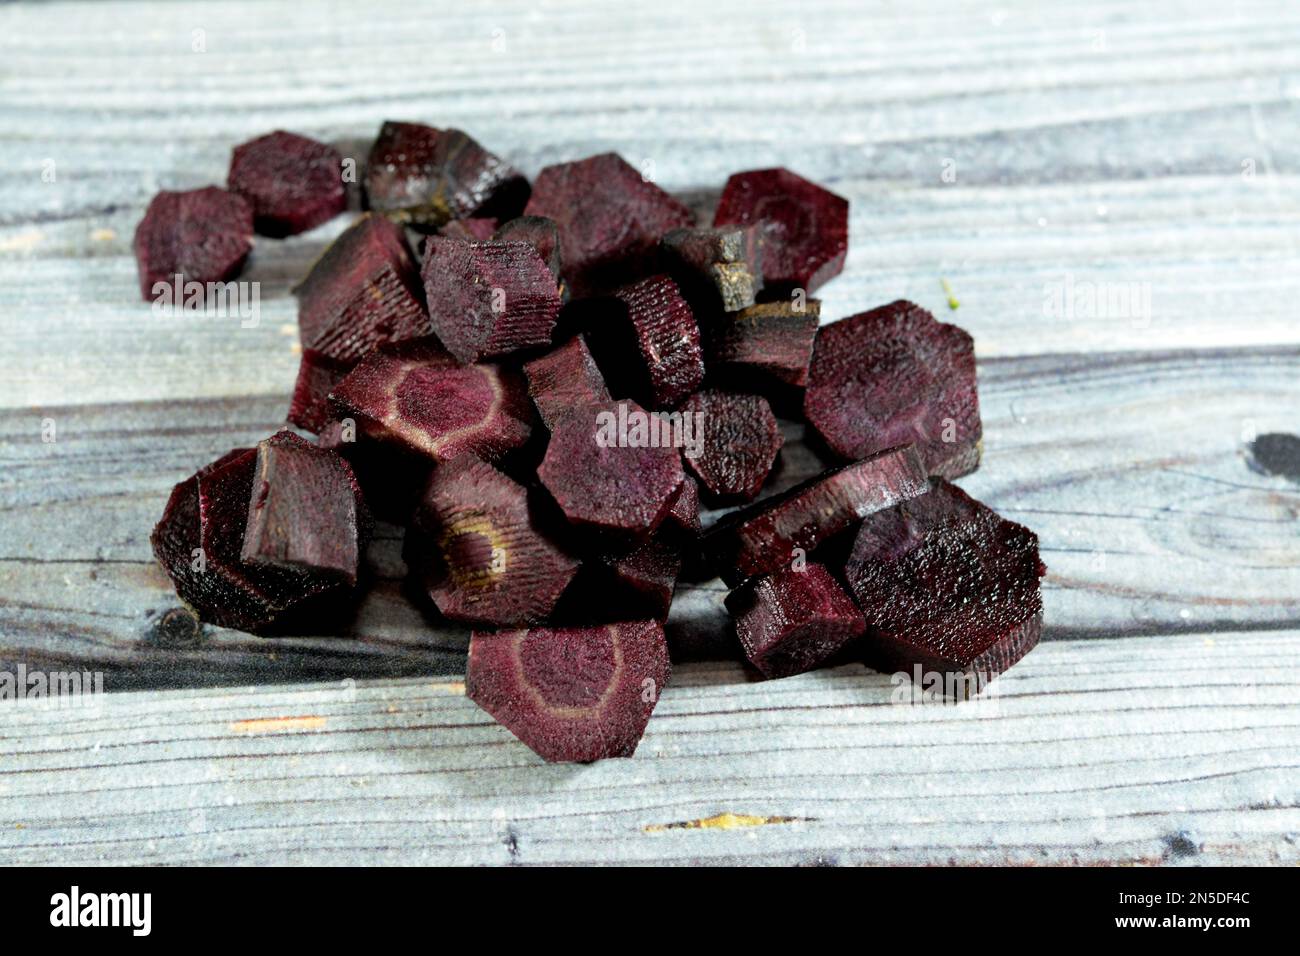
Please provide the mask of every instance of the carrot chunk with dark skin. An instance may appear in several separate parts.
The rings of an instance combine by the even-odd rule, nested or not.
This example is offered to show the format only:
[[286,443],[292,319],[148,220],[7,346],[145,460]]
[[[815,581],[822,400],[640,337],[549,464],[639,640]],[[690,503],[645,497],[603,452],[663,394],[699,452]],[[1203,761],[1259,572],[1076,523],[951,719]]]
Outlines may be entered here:
[[326,355],[313,349],[304,349],[300,359],[299,371],[292,396],[287,421],[318,434],[331,419],[331,411],[327,396],[346,376],[351,369],[351,363],[337,362]]
[[291,441],[277,437],[258,444],[254,479],[240,559],[250,564],[299,569],[326,576],[335,575],[352,587],[357,583],[361,550],[366,540],[368,519],[361,490],[348,463],[338,453],[301,441]]
[[339,362],[354,364],[381,344],[428,335],[428,323],[418,269],[401,229],[379,216],[363,216],[331,244],[298,287],[300,336],[304,349],[314,349]]
[[734,226],[702,227],[676,229],[664,234],[661,243],[668,270],[690,301],[692,290],[721,312],[734,312],[753,305],[757,294],[763,287],[761,260],[761,231],[758,225]]
[[365,182],[368,207],[400,223],[431,232],[450,220],[473,218],[509,219],[519,214],[528,200],[529,184],[519,172],[458,129],[439,129],[419,124],[385,121],[368,157]]
[[562,260],[559,228],[553,220],[542,216],[527,215],[518,217],[503,224],[498,228],[494,237],[501,240],[520,241],[532,245],[558,281],[562,273]]
[[226,617],[231,626],[254,630],[269,625],[280,612],[296,601],[323,589],[323,582],[302,572],[277,568],[252,568],[243,566],[241,558],[243,540],[254,483],[256,452],[251,450],[199,479],[201,546],[210,569],[226,575],[240,586],[242,600],[229,608],[212,609],[220,617]]
[[802,309],[789,300],[757,304],[717,319],[706,327],[706,363],[711,374],[726,376],[728,380],[762,389],[771,382],[802,389],[806,384],[820,317],[820,300],[810,299],[802,303]]
[[533,411],[522,375],[513,370],[493,364],[463,365],[437,347],[423,341],[388,345],[367,356],[336,388],[330,397],[336,418],[353,418],[363,435],[435,461],[445,461],[467,452],[494,461],[525,444],[532,430]]
[[982,433],[976,384],[976,366],[972,339],[962,328],[936,321],[931,312],[902,300],[831,324],[818,331],[804,402],[806,418],[833,453],[847,459],[859,458],[895,444],[914,443],[919,450],[930,474],[952,479],[976,469],[979,461]]
[[867,517],[858,531],[845,573],[868,627],[863,643],[864,657],[871,666],[887,671],[921,672],[924,682],[937,675],[945,696],[963,698],[978,690],[1032,649],[1041,635],[1042,607],[1039,579],[1046,572],[1039,557],[1037,536],[1022,526],[1004,519],[948,482],[935,478],[931,492]]
[[609,301],[612,312],[592,334],[592,343],[597,359],[609,373],[609,382],[624,382],[620,397],[631,397],[654,409],[675,408],[703,382],[705,372],[699,329],[691,309],[671,279],[665,275],[650,277],[619,289]]
[[549,429],[559,417],[579,407],[610,402],[610,396],[602,376],[583,337],[579,335],[541,356],[526,363],[524,368],[528,381],[529,392],[544,423]]
[[783,493],[755,503],[725,516],[708,531],[700,543],[714,571],[733,587],[753,576],[772,572],[801,557],[811,556],[816,549],[874,512],[925,493],[928,489],[924,469],[915,450],[908,445],[884,451],[854,464],[830,470]]
[[[155,555],[172,579],[179,596],[207,623],[262,633],[301,617],[324,602],[350,594],[349,583],[336,574],[301,568],[249,563],[242,560],[243,543],[254,486],[257,452],[252,449],[236,449],[176,486],[151,539]],[[284,431],[268,441],[290,445],[310,443]]]
[[549,345],[560,307],[560,296],[553,275],[531,244],[508,241],[467,242],[435,235],[426,242],[422,275],[432,328],[445,347],[462,362],[473,362],[539,346]]
[[657,437],[649,435],[650,415],[631,401],[606,403],[573,410],[555,421],[538,477],[572,524],[584,528],[619,536],[645,538],[658,527],[669,511],[683,478],[680,453],[676,447],[649,444]]
[[865,621],[850,597],[824,566],[811,562],[802,567],[785,567],[769,575],[755,579],[728,595],[727,607],[736,618],[736,632],[747,659],[767,678],[780,678],[808,671],[826,662],[865,630]]
[[694,538],[702,529],[700,514],[700,501],[699,486],[693,478],[686,476],[679,492],[667,516],[666,530],[670,530],[680,537]]
[[234,609],[243,599],[239,579],[210,568],[202,550],[198,484],[200,479],[249,453],[249,448],[234,449],[174,487],[164,508],[163,515],[151,533],[151,545],[155,557],[169,575],[179,597],[204,620],[216,623],[228,623],[238,619],[222,614]]
[[[199,478],[202,545],[207,559],[238,570],[248,581],[260,588],[276,608],[280,609],[339,583],[339,576],[283,562],[247,563],[244,557],[244,544],[248,526],[250,505],[256,500],[267,501],[258,485],[257,463],[258,449],[252,449]],[[327,455],[335,454],[315,448],[311,443],[288,431],[280,431],[258,446],[292,451],[305,449]],[[355,495],[360,491],[349,483],[348,492]]]
[[[492,626],[517,626],[540,622],[549,615],[576,571],[579,563],[546,538],[537,526],[525,489],[494,467],[468,454],[436,467],[414,515],[413,526],[424,538],[428,561],[419,566],[424,587],[443,616],[459,621]],[[421,545],[413,542],[412,553]]]
[[705,390],[695,394],[681,407],[682,414],[696,416],[703,438],[697,455],[684,454],[685,464],[699,479],[703,487],[714,500],[734,503],[751,501],[757,496],[775,461],[784,441],[779,426],[767,401],[760,396]]
[[581,628],[539,628],[492,633],[474,632],[471,639],[466,684],[466,695],[547,762],[587,762],[610,757],[631,757],[671,672],[662,625],[648,620]]
[[288,417],[289,422],[315,432],[330,415],[327,393],[362,357],[384,343],[427,337],[430,332],[418,270],[401,229],[382,217],[366,215],[346,230],[331,244],[296,290],[299,299],[298,322],[303,351],[298,381]]
[[714,218],[714,226],[759,224],[764,228],[762,262],[764,282],[775,292],[801,288],[809,294],[842,271],[848,248],[848,204],[847,200],[786,169],[776,168],[738,173],[728,178]]
[[187,191],[161,191],[154,197],[135,231],[133,244],[142,299],[153,302],[159,294],[154,291],[157,284],[174,285],[176,274],[182,276],[182,281],[202,283],[229,281],[239,275],[252,248],[253,226],[253,208],[245,198],[216,186]]
[[255,230],[266,236],[283,237],[307,231],[343,212],[348,204],[342,176],[342,155],[331,146],[294,133],[276,131],[240,145],[234,150],[228,176],[228,189],[245,197],[253,205]]
[[545,167],[537,176],[525,214],[551,218],[559,229],[564,276],[577,297],[611,289],[647,274],[654,267],[659,237],[673,228],[693,225],[693,215],[687,207],[642,176],[640,172],[615,153],[605,153],[579,161]]

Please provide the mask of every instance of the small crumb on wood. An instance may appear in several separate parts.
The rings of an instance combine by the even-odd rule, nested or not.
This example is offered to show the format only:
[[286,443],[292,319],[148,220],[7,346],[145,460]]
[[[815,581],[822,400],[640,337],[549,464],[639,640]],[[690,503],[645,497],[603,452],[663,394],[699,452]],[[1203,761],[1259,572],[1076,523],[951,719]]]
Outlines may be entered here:
[[29,252],[41,245],[45,238],[43,233],[39,230],[28,230],[0,240],[0,252]]
[[787,816],[764,816],[724,812],[711,817],[661,824],[653,824],[643,827],[643,832],[652,833],[683,829],[717,829],[726,830],[777,824],[808,822],[807,818]]
[[958,309],[960,304],[956,298],[951,286],[947,279],[941,278],[941,284],[947,297],[947,303],[949,308],[954,311]]

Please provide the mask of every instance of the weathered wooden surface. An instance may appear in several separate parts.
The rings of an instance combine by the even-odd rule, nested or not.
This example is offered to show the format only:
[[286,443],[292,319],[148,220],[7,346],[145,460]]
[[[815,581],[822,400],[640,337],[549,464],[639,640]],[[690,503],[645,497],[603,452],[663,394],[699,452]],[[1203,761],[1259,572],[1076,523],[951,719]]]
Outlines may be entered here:
[[[1296,187],[1300,166],[1300,10],[1285,3],[1160,2],[1135,15],[1122,2],[1059,10],[1033,0],[1001,5],[805,4],[763,13],[746,4],[637,4],[616,13],[569,2],[515,1],[486,8],[379,3],[366,9],[364,29],[346,6],[324,14],[280,3],[11,6],[0,9],[4,91],[0,138],[6,173],[0,186],[0,292],[7,344],[24,357],[0,381],[0,406],[96,401],[220,397],[289,389],[296,368],[290,288],[341,222],[287,242],[260,242],[246,277],[263,283],[263,321],[248,331],[213,322],[156,319],[138,302],[129,242],[141,209],[158,187],[182,188],[224,181],[231,145],[278,126],[361,145],[386,115],[462,126],[531,174],[546,163],[616,148],[672,190],[709,193],[737,168],[784,164],[851,197],[853,239],[845,274],[825,289],[826,315],[836,317],[901,296],[941,308],[941,276],[951,281],[982,355],[1300,343],[1300,211]],[[1044,285],[1076,281],[1150,285],[1149,320],[1045,320]],[[55,161],[56,183],[42,182],[44,161]],[[194,30],[202,30],[207,52],[191,52]],[[954,162],[955,181],[943,180],[946,159]]]
[[1254,633],[1045,643],[1000,680],[999,695],[971,706],[897,705],[889,679],[852,666],[775,682],[750,683],[735,664],[679,667],[634,758],[585,766],[547,766],[463,697],[458,682],[417,680],[104,696],[94,711],[13,707],[0,728],[6,771],[0,779],[5,862],[427,863],[730,862],[838,863],[1294,863],[1299,861],[1300,712],[1295,706],[1300,655],[1292,634]]
[[[483,862],[629,861],[934,862],[1295,862],[1299,825],[1300,488],[1248,470],[1243,451],[1253,433],[1297,430],[1300,385],[1300,9],[1278,3],[1037,4],[806,4],[764,11],[747,4],[659,4],[631,9],[529,0],[480,7],[385,3],[315,9],[277,3],[8,5],[0,8],[0,551],[0,666],[100,669],[110,688],[179,688],[107,695],[93,711],[0,706],[0,861]],[[146,543],[169,486],[227,447],[261,438],[281,419],[298,359],[291,286],[343,221],[286,242],[260,241],[246,278],[262,283],[260,324],[155,316],[136,297],[130,235],[153,191],[222,181],[232,144],[280,126],[339,141],[354,156],[386,116],[462,126],[533,174],[543,164],[613,148],[704,210],[731,170],[785,164],[852,199],[852,247],[845,273],[822,293],[828,319],[905,295],[947,315],[940,278],[950,281],[979,354],[986,459],[963,487],[1040,533],[1046,563],[1047,640],[1001,681],[987,709],[891,707],[889,679],[851,668],[758,685],[726,663],[681,666],[635,759],[581,768],[546,767],[458,694],[465,634],[434,629],[400,598],[397,541],[381,541],[372,558],[380,583],[345,637],[266,642],[227,630],[170,638],[157,622],[176,602]],[[1147,309],[1061,316],[1045,300],[1075,287],[1136,292]],[[674,625],[704,631],[722,627],[716,583],[684,590]],[[746,826],[674,827],[727,813],[790,820]],[[797,445],[787,448],[786,482],[815,464]],[[58,441],[41,442],[43,420],[54,420]]]

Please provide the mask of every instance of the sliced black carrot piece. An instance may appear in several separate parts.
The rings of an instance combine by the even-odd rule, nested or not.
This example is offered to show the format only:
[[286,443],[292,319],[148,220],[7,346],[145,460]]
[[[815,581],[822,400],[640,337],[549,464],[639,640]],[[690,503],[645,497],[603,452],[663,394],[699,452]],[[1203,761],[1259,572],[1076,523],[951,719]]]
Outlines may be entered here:
[[769,575],[753,579],[727,597],[727,608],[736,617],[736,632],[747,659],[768,678],[787,677],[813,669],[832,658],[866,629],[863,616],[843,588],[822,564],[808,562],[799,566],[782,568]]
[[1034,532],[1004,518],[944,480],[935,478],[931,492],[866,517],[858,532],[844,572],[869,628],[862,644],[866,662],[881,670],[920,673],[922,685],[933,684],[947,697],[965,698],[1016,662],[1036,644],[1041,634],[1042,606],[1039,579],[1045,573]]
[[582,628],[539,628],[489,633],[476,631],[471,638],[466,685],[466,695],[545,760],[553,762],[588,762],[609,757],[631,757],[671,672],[662,626],[656,621],[645,620]]
[[958,326],[938,322],[927,310],[903,300],[823,326],[818,332],[803,404],[807,420],[834,453],[846,459],[856,459],[902,442],[916,445],[930,474],[952,479],[976,469],[980,459],[982,431],[976,384],[976,367],[972,337]]

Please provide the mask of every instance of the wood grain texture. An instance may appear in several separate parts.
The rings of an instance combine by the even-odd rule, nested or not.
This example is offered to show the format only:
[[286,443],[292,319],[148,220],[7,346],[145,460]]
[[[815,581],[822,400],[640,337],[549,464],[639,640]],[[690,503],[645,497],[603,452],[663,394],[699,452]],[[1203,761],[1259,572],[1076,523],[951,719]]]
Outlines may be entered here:
[[1297,631],[1222,635],[1192,634],[1133,641],[1065,641],[1043,645],[995,683],[996,697],[955,706],[892,704],[890,678],[853,667],[752,684],[734,664],[679,667],[634,758],[580,766],[546,765],[466,699],[458,682],[416,680],[102,696],[92,709],[49,710],[32,702],[8,708],[0,737],[0,859],[10,863],[579,863],[594,862],[859,864],[864,863],[1294,863],[1300,861],[1300,724]]
[[[98,669],[113,690],[92,709],[54,710],[29,702],[0,706],[0,862],[1296,863],[1300,827],[1300,485],[1249,470],[1242,451],[1254,433],[1297,430],[1300,395],[1300,7],[1267,0],[1076,5],[817,1],[767,10],[734,0],[611,7],[568,0],[510,0],[490,6],[394,3],[312,6],[272,2],[0,5],[0,649],[0,668]],[[827,320],[908,296],[975,335],[985,427],[985,463],[962,486],[1040,535],[1047,565],[1045,642],[997,683],[994,699],[953,709],[891,706],[889,678],[850,667],[761,684],[727,663],[679,666],[635,759],[582,767],[547,767],[460,695],[466,633],[432,624],[401,597],[397,531],[386,528],[369,558],[378,583],[342,636],[266,641],[224,629],[179,634],[159,624],[177,602],[146,540],[171,485],[229,447],[261,439],[281,422],[298,361],[293,285],[346,220],[287,241],[260,240],[244,278],[260,283],[260,322],[154,315],[137,297],[130,236],[154,191],[223,182],[231,146],[277,126],[332,140],[358,159],[385,117],[461,126],[532,175],[545,164],[615,149],[706,216],[733,170],[785,164],[851,199],[851,248],[844,274],[821,291]],[[680,641],[726,639],[723,593],[715,582],[683,587],[670,624]],[[1058,295],[1133,293],[1138,308],[1054,310]],[[792,440],[780,485],[809,474],[817,459]],[[948,313],[940,280],[948,279],[961,307]]]
[[[381,119],[395,117],[463,127],[532,174],[547,163],[616,148],[669,189],[698,197],[703,209],[733,170],[787,164],[851,198],[851,244],[845,275],[825,289],[825,317],[837,318],[904,295],[937,310],[945,302],[939,279],[951,282],[980,355],[1300,343],[1294,303],[1300,299],[1300,10],[1279,3],[1159,3],[1136,17],[1123,2],[1054,10],[1032,1],[987,6],[945,3],[917,12],[893,3],[817,3],[760,15],[746,3],[667,4],[611,15],[583,3],[516,0],[484,9],[380,3],[368,9],[365,29],[353,29],[350,7],[310,13],[282,0],[270,3],[59,5],[61,29],[46,28],[47,8],[19,4],[0,9],[0,137],[7,173],[0,181],[0,352],[12,372],[0,379],[0,406],[208,397],[288,391],[296,369],[292,285],[342,222],[286,242],[260,241],[245,278],[262,283],[262,321],[252,330],[230,320],[157,318],[137,298],[130,240],[142,209],[155,190],[224,182],[231,147],[270,128],[284,127],[337,141],[360,160]],[[1065,283],[1145,288],[1151,304],[1142,316],[1055,318],[1045,314],[1044,299]],[[54,162],[55,183],[42,181],[46,160]],[[207,52],[191,51],[199,29]]]

